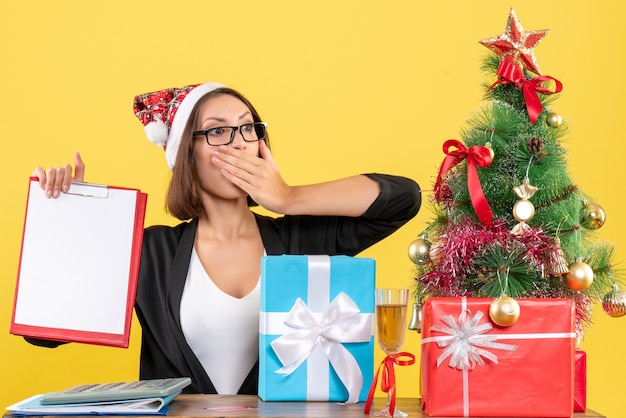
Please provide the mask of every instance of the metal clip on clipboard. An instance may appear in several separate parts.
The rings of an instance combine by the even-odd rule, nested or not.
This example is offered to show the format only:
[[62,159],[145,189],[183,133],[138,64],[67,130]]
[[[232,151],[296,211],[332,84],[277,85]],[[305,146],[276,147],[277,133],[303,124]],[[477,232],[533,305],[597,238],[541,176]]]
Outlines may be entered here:
[[109,187],[105,185],[95,184],[80,182],[71,182],[70,188],[66,194],[69,194],[87,197],[105,198],[105,199],[109,197]]

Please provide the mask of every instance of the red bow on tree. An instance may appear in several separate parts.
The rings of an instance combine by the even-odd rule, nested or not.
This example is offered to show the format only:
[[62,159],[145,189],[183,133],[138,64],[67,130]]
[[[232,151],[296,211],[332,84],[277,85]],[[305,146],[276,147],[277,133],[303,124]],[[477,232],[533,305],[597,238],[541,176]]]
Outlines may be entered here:
[[[525,78],[521,70],[511,62],[503,60],[500,64],[497,73],[499,80],[492,85],[489,90],[499,84],[514,84],[518,90],[522,90],[531,124],[535,123],[543,108],[541,101],[537,93],[547,94],[545,95],[559,93],[562,89],[562,83],[553,77],[547,76],[539,76],[529,80]],[[555,90],[552,91],[539,84],[551,80],[555,82]]]
[[[492,161],[491,153],[487,147],[481,146],[473,146],[468,149],[460,141],[451,139],[443,143],[443,151],[447,155],[442,164],[434,187],[434,192],[437,199],[441,194],[441,189],[444,175],[457,164],[467,158],[468,190],[473,207],[480,221],[487,226],[491,225],[493,216],[492,212],[484,195],[478,176],[477,167],[486,167],[491,165]],[[452,147],[458,148],[455,150],[451,150]]]

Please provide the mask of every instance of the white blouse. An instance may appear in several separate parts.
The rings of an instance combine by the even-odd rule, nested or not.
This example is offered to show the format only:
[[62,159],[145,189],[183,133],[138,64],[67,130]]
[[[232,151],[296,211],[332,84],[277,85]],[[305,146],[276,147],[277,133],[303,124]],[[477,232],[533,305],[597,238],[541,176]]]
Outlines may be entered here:
[[225,293],[217,287],[204,269],[194,248],[192,254],[188,273],[182,297],[180,310],[182,331],[189,345],[200,361],[219,394],[236,394],[258,358],[258,342],[260,299],[260,279],[252,291],[242,298],[237,298]]

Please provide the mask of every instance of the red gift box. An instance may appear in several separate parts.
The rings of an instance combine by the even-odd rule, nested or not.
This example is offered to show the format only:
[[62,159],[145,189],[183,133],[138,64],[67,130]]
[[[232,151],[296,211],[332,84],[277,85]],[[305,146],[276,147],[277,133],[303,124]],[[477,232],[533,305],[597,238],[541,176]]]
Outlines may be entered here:
[[574,412],[582,412],[586,411],[586,379],[587,375],[586,358],[586,352],[577,348],[575,355],[575,363],[574,367],[575,369],[574,398]]
[[429,416],[568,417],[573,416],[574,394],[574,356],[575,352],[574,303],[571,299],[517,299],[520,306],[520,317],[512,326],[501,327],[492,323],[489,316],[489,307],[493,299],[479,298],[429,298],[424,301],[421,351],[422,391],[422,408]]

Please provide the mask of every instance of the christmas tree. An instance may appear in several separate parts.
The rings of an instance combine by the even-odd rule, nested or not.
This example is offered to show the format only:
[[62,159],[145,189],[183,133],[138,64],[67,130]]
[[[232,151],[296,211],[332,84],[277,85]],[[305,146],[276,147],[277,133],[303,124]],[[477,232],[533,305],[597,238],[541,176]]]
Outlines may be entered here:
[[514,298],[572,298],[576,306],[576,328],[579,341],[590,324],[592,305],[601,300],[608,315],[617,317],[626,314],[626,294],[614,264],[613,244],[594,237],[607,218],[603,209],[574,182],[567,169],[567,153],[561,142],[567,132],[567,121],[549,107],[563,88],[559,80],[541,73],[533,50],[549,31],[524,31],[512,8],[503,35],[478,41],[492,51],[484,59],[482,69],[488,77],[483,105],[468,121],[461,134],[461,140],[448,140],[442,145],[445,155],[430,199],[434,215],[425,228],[409,246],[409,255],[415,264],[416,308],[429,296],[461,296],[494,298],[492,321],[505,327],[516,321],[520,311]]

